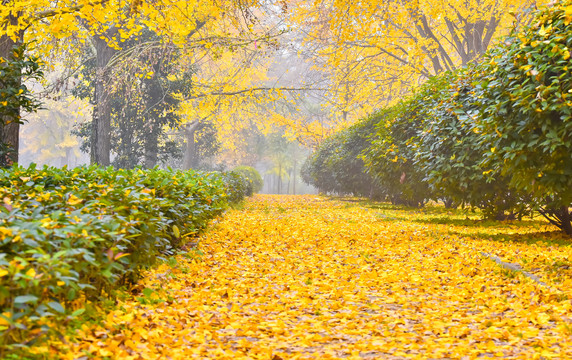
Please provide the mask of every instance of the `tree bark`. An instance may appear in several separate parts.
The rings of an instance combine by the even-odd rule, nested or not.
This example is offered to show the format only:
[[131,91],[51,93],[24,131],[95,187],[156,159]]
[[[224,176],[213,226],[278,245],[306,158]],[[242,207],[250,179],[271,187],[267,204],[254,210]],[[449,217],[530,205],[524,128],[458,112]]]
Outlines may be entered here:
[[562,229],[565,233],[572,236],[572,216],[569,211],[568,206],[563,206],[561,209]]
[[[11,150],[6,155],[8,159],[3,159],[2,163],[10,165],[19,161],[19,135],[20,123],[9,117],[2,116],[0,123],[0,142],[9,146]],[[0,58],[7,59],[11,59],[13,55],[13,50],[23,40],[23,31],[21,31],[17,40],[13,40],[12,38],[5,36],[0,37]],[[5,19],[12,25],[17,25],[18,21],[18,16],[9,15],[9,19]]]
[[185,124],[184,128],[186,143],[185,151],[183,159],[183,169],[188,170],[198,166],[198,158],[196,145],[195,140],[195,133],[201,128],[201,124],[198,120],[194,122],[189,124]]
[[[158,162],[158,143],[159,135],[156,129],[157,125],[153,123],[149,124],[150,128],[150,132],[145,138],[145,152],[144,156],[145,162],[145,168],[150,169],[154,168]],[[148,119],[149,122],[153,120]]]
[[[91,159],[92,164],[97,164],[103,166],[110,166],[111,137],[111,87],[110,82],[111,78],[108,64],[115,54],[116,50],[108,46],[107,41],[99,36],[95,36],[94,40],[96,51],[96,64],[95,105],[92,126]],[[109,29],[103,37],[110,38],[118,31],[115,29]]]

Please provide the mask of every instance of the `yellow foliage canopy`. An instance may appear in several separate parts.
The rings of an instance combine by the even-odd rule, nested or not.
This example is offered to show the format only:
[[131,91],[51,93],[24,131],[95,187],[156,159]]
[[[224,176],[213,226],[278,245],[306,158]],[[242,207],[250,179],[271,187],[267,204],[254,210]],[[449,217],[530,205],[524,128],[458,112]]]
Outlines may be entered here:
[[397,101],[414,86],[431,76],[474,60],[484,53],[490,45],[507,32],[511,25],[529,21],[528,15],[534,6],[539,6],[548,1],[512,0],[440,0],[393,0],[385,1],[369,0],[357,2],[330,0],[326,1],[300,1],[296,7],[292,7],[293,15],[291,19],[296,26],[302,26],[306,32],[306,47],[314,49],[314,56],[317,66],[324,67],[332,74],[331,79],[330,99],[339,112],[351,112],[353,121],[385,105]]

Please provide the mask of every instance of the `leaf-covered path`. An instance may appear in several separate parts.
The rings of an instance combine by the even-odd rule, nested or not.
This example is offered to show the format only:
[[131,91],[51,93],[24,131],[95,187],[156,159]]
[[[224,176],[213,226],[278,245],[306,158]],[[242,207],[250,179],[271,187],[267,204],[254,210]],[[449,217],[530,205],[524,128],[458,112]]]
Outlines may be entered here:
[[471,234],[455,234],[451,225],[438,225],[414,218],[415,214],[402,212],[402,217],[355,205],[311,196],[258,196],[247,203],[244,209],[230,211],[199,240],[200,251],[154,270],[140,286],[147,289],[138,299],[121,302],[119,309],[109,314],[105,326],[95,329],[86,327],[81,334],[83,340],[74,345],[70,358],[77,358],[82,353],[118,359],[141,359],[244,358],[259,359],[328,358],[444,358],[505,357],[509,358],[572,357],[571,332],[570,278],[542,278],[553,287],[544,287],[521,275],[505,271],[493,261],[482,256],[479,251],[487,251],[510,261],[539,255],[569,259],[570,247],[533,245],[470,238]]

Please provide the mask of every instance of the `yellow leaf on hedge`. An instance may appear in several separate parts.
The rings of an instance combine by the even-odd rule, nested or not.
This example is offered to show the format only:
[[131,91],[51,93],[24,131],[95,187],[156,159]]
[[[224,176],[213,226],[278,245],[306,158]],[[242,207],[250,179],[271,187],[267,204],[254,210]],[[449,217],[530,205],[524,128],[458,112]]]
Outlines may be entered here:
[[26,275],[32,277],[32,278],[36,276],[36,272],[35,269],[31,268],[26,272]]
[[0,234],[6,236],[6,235],[8,236],[12,236],[12,230],[9,229],[5,227],[1,226],[0,227]]
[[117,260],[130,255],[129,253],[118,253],[114,258],[114,260]]
[[9,312],[3,312],[1,317],[0,315],[0,326],[6,326],[11,324],[5,319],[7,318],[11,318],[12,314]]
[[74,205],[80,204],[82,201],[81,199],[72,194],[71,194],[67,202],[68,204],[73,206]]
[[5,269],[3,268],[0,268],[0,277],[2,277],[8,274],[10,273]]

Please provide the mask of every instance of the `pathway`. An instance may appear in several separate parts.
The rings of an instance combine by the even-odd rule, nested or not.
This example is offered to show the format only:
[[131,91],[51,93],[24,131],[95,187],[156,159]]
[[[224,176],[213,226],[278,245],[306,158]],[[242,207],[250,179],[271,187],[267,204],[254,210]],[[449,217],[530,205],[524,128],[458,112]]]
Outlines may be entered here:
[[572,357],[571,335],[572,330],[570,301],[525,277],[508,274],[493,261],[484,257],[455,236],[443,234],[440,228],[403,218],[392,218],[359,206],[311,196],[264,196],[258,195],[241,210],[231,210],[200,239],[200,250],[156,270],[140,285],[147,289],[137,301],[125,301],[119,310],[108,314],[106,326],[96,329],[84,329],[82,341],[73,347],[75,359],[83,352],[92,356],[122,359],[283,359],[306,358],[322,359],[333,358],[367,359],[507,357],[511,358]]

